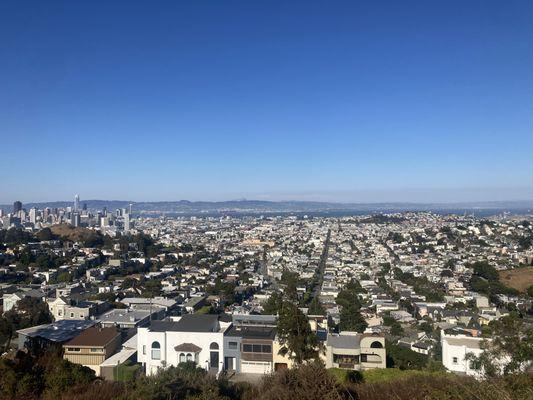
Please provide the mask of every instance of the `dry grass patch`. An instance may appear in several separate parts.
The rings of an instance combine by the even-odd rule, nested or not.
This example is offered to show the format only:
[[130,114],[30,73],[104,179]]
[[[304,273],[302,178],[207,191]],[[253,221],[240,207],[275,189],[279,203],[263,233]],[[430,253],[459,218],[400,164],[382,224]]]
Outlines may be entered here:
[[499,276],[500,281],[506,286],[511,287],[521,292],[525,292],[527,288],[533,285],[533,267],[526,267],[524,268],[519,268],[510,270],[500,271]]

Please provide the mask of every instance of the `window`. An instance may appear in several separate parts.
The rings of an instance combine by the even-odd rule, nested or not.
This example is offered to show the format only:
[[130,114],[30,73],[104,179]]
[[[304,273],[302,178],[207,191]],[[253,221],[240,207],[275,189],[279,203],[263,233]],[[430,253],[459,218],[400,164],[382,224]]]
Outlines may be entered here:
[[160,343],[156,341],[152,343],[151,350],[151,358],[154,360],[160,360],[161,356]]
[[185,361],[185,355],[184,353],[180,353],[179,358],[179,363],[184,363]]
[[367,362],[367,356],[366,354],[363,354],[360,356],[361,362]]
[[142,350],[143,355],[146,355],[146,345],[143,345]]
[[264,353],[271,353],[272,349],[271,345],[251,344],[243,344],[243,352]]
[[72,352],[79,352],[82,350],[79,348],[67,348],[67,351]]
[[378,341],[374,341],[374,343],[373,341],[370,347],[373,348],[383,348],[383,347],[382,343]]
[[70,313],[70,317],[73,318],[74,318],[74,313]]
[[94,353],[103,351],[99,348],[91,348],[91,349],[90,351]]
[[213,350],[218,350],[219,348],[219,347],[218,343],[214,342],[210,344],[210,349]]
[[188,353],[186,357],[187,362],[193,361],[192,360],[192,354],[190,353]]
[[237,349],[238,347],[238,343],[236,342],[229,342],[228,345],[229,349]]
[[458,358],[457,357],[453,357],[453,364],[457,364],[458,362]]
[[351,355],[335,354],[334,352],[333,357],[333,362],[347,367],[353,367],[353,365],[358,364],[359,364],[359,356],[357,355]]

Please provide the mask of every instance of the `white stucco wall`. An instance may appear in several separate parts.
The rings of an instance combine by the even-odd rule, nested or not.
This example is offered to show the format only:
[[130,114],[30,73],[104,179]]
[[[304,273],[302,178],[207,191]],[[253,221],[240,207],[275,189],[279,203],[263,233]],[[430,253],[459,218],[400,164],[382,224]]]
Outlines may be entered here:
[[[222,332],[176,332],[172,331],[162,332],[151,332],[146,328],[138,328],[138,361],[142,363],[145,367],[146,374],[149,375],[156,373],[158,368],[164,368],[170,366],[177,366],[179,363],[179,352],[175,351],[175,347],[184,343],[191,343],[203,349],[198,354],[198,366],[202,368],[208,368],[210,359],[210,345],[214,342],[218,344],[219,348],[219,364],[217,368],[220,372],[223,368],[224,354],[224,338]],[[151,355],[152,351],[151,347],[154,341],[160,342],[161,360],[152,360]],[[145,345],[145,351],[142,350]]]

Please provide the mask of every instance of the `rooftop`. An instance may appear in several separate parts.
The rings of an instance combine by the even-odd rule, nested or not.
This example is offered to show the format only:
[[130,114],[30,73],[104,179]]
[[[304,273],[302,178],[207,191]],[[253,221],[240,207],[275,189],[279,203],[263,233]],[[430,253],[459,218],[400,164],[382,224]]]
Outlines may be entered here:
[[119,323],[132,322],[136,322],[148,318],[151,314],[149,310],[141,310],[119,309],[114,309],[104,314],[99,317],[100,321],[104,323],[107,322]]
[[352,349],[356,349],[360,347],[360,341],[362,336],[360,335],[330,334],[332,335],[328,335],[326,345],[331,346],[337,348]]
[[81,333],[65,344],[65,346],[87,346],[102,347],[106,345],[114,339],[120,334],[115,327],[101,328],[96,327],[92,327],[85,330]]
[[150,331],[162,332],[166,331],[187,332],[217,332],[219,327],[217,315],[211,315],[185,314],[177,321],[152,321],[150,327]]
[[61,320],[50,324],[46,324],[23,329],[17,331],[18,334],[33,338],[42,338],[53,342],[62,343],[71,339],[78,335],[83,331],[95,325],[96,321],[86,320]]
[[273,340],[276,335],[276,328],[271,327],[249,326],[232,326],[226,333],[227,336],[239,337],[251,339],[268,339]]

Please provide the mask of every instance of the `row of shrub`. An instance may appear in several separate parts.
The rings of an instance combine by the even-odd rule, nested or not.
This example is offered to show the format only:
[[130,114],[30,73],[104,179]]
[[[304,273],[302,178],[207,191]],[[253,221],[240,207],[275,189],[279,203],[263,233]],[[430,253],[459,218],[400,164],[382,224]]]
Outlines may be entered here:
[[525,374],[514,375],[503,378],[482,381],[441,372],[435,372],[387,370],[360,374],[327,370],[319,363],[306,364],[294,369],[284,370],[264,377],[258,384],[234,383],[223,377],[218,378],[188,363],[166,369],[156,376],[140,376],[128,382],[110,382],[96,379],[90,369],[72,364],[55,355],[46,355],[33,361],[29,355],[19,355],[13,360],[0,360],[0,399],[113,400],[292,400],[296,399],[311,400],[381,400],[391,399],[400,400],[528,400],[533,399],[533,378]]

